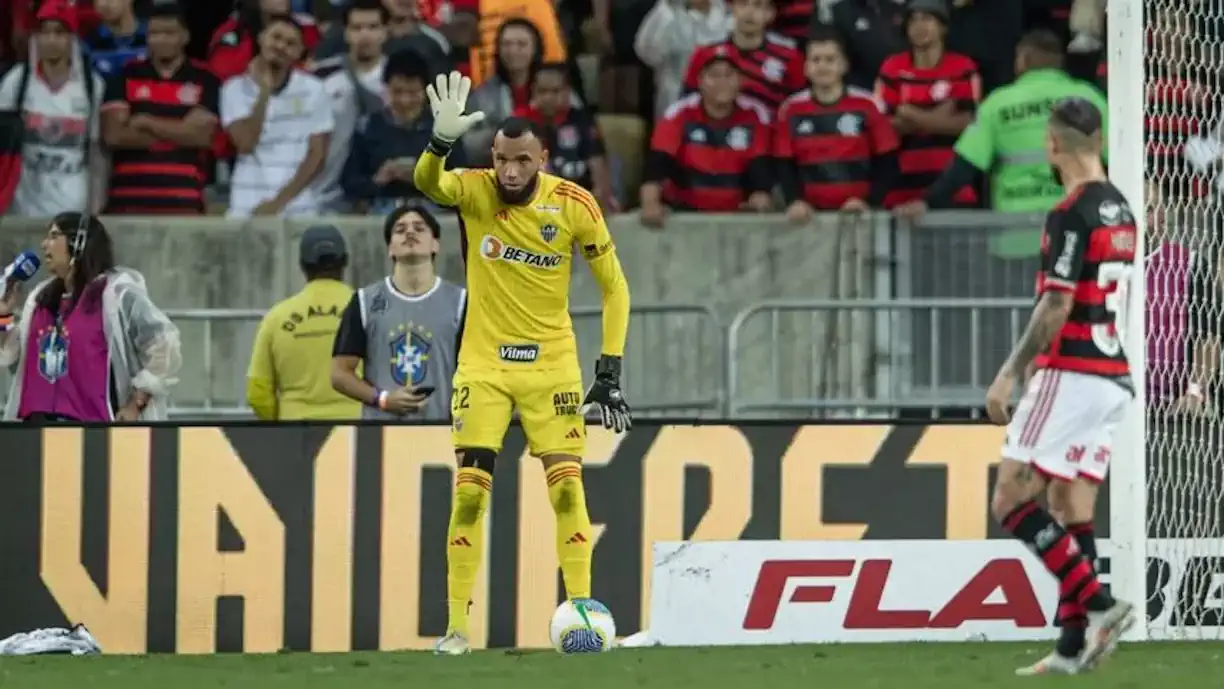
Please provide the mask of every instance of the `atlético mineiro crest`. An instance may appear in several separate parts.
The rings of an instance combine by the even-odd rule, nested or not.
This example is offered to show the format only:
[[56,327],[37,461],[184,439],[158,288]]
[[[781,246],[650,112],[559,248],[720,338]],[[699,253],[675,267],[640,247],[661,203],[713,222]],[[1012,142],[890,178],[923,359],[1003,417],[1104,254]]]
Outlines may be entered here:
[[393,332],[390,347],[390,368],[392,376],[398,386],[416,386],[424,382],[427,376],[430,353],[432,346],[432,333],[425,329],[410,323],[397,327]]
[[66,328],[61,332],[54,327],[46,327],[38,330],[38,369],[41,376],[49,383],[54,383],[67,374],[68,370],[68,332]]
[[551,244],[556,238],[558,234],[558,228],[552,224],[545,224],[540,229],[540,234],[545,243]]

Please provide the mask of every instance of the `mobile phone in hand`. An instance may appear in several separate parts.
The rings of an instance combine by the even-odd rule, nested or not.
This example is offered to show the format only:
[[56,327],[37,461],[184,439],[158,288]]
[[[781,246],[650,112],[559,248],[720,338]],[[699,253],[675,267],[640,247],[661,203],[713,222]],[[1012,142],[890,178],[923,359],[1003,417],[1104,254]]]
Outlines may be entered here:
[[433,394],[437,389],[433,386],[421,386],[412,389],[417,394],[422,396],[427,397]]

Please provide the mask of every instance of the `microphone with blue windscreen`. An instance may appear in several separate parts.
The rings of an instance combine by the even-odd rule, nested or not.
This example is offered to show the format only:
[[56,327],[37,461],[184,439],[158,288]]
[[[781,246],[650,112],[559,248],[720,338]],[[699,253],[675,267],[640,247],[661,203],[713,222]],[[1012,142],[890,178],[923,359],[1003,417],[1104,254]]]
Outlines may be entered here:
[[[33,251],[27,250],[18,255],[3,271],[3,297],[8,298],[15,285],[30,280],[37,272],[40,266],[40,261],[38,257]],[[7,332],[14,327],[13,314],[0,314],[0,333]]]
[[40,260],[35,252],[27,250],[19,254],[3,271],[4,287],[4,293],[7,294],[15,284],[28,281],[37,273],[41,264]]

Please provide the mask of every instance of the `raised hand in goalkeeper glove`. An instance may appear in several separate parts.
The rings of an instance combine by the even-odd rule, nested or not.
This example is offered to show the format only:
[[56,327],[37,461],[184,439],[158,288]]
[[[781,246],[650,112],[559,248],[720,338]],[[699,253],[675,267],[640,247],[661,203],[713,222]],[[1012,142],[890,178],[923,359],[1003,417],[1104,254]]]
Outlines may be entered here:
[[435,84],[427,86],[426,90],[433,117],[433,125],[432,138],[444,148],[448,149],[465,133],[474,126],[484,120],[485,114],[479,111],[465,114],[466,103],[471,89],[471,80],[455,70],[447,74],[441,74],[437,76]]
[[603,428],[612,429],[618,433],[629,430],[632,426],[631,411],[622,393],[620,384],[621,362],[620,357],[602,355],[596,364],[595,379],[585,396],[583,407],[583,414],[593,406],[599,406]]

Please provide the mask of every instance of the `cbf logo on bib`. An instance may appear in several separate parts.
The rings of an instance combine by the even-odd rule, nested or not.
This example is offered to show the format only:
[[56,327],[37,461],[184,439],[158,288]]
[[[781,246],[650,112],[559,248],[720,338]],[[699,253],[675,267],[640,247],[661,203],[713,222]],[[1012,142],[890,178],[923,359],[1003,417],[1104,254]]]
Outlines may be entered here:
[[38,330],[38,369],[41,376],[49,383],[54,383],[67,374],[68,370],[68,332],[65,328],[62,333],[54,327],[48,327]]
[[392,332],[390,365],[392,377],[399,386],[418,386],[426,380],[433,336],[431,332],[411,323],[397,327]]

